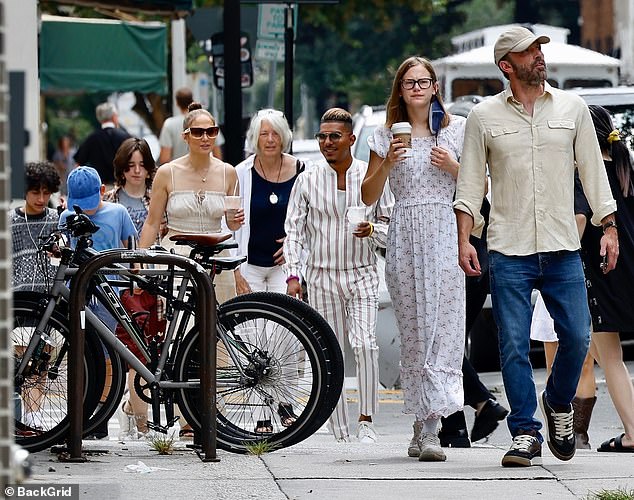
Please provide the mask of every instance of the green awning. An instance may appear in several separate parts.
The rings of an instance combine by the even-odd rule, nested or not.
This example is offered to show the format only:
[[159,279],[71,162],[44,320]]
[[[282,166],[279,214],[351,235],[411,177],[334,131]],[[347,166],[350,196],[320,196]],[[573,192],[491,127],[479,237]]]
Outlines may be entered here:
[[167,27],[162,23],[131,23],[111,20],[72,18],[52,16],[42,16],[42,26],[40,36],[40,84],[42,92],[114,92],[135,91],[143,93],[155,92],[163,95],[167,93]]

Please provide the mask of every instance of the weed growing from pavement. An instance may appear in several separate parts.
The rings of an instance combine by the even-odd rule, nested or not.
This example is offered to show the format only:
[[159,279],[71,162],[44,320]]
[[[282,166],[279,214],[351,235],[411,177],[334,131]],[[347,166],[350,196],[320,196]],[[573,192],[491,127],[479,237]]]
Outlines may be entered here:
[[260,457],[262,455],[274,451],[277,447],[265,440],[262,441],[244,443],[248,454]]
[[604,489],[597,492],[592,492],[588,495],[587,500],[634,500],[634,490],[628,490],[621,488],[614,490],[606,490]]
[[171,455],[174,450],[174,439],[173,435],[168,435],[161,433],[153,433],[148,439],[151,445],[151,448],[158,452],[161,455]]

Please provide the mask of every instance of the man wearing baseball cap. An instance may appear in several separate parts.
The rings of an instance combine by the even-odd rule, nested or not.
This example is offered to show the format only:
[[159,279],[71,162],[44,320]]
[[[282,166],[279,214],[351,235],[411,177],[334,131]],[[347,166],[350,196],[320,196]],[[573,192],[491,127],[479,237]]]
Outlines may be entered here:
[[457,217],[459,237],[459,264],[468,276],[477,276],[481,273],[476,251],[469,241],[469,234],[480,236],[484,222],[480,212],[488,166],[491,184],[491,207],[488,237],[491,293],[494,316],[498,327],[502,373],[511,412],[506,421],[514,441],[502,460],[502,466],[529,466],[541,462],[542,424],[535,416],[537,400],[529,357],[532,289],[540,290],[559,336],[559,347],[546,388],[539,398],[545,424],[545,433],[550,450],[559,460],[570,460],[575,454],[572,401],[589,343],[590,322],[583,271],[579,254],[580,243],[574,216],[574,171],[576,167],[594,214],[591,223],[604,226],[604,235],[597,251],[608,256],[607,272],[615,268],[618,255],[617,235],[614,226],[616,204],[612,197],[592,121],[587,107],[581,98],[550,86],[547,81],[547,69],[541,45],[550,42],[548,37],[536,35],[525,27],[515,26],[500,35],[494,46],[494,62],[509,81],[507,88],[474,107],[467,120],[454,209]]

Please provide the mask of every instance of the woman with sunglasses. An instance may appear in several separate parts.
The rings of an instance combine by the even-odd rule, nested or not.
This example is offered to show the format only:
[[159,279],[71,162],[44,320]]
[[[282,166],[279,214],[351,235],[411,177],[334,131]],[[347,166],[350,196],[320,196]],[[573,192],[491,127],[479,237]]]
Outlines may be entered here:
[[[387,123],[377,128],[368,141],[371,150],[368,170],[362,185],[362,199],[367,206],[378,200],[387,178],[396,201],[389,226],[386,261],[386,281],[394,308],[401,339],[401,381],[405,400],[404,413],[415,414],[414,435],[408,449],[408,456],[417,456],[420,461],[445,461],[446,457],[438,436],[440,419],[463,409],[462,362],[464,347],[465,293],[464,277],[458,265],[457,230],[452,204],[463,141],[465,118],[445,113],[434,68],[428,60],[421,57],[410,57],[401,64],[396,73],[387,105]],[[394,137],[390,129],[396,122],[410,122],[412,129],[410,150],[399,137]]]
[[[263,109],[254,114],[247,131],[247,150],[253,154],[235,167],[242,193],[242,202],[246,223],[234,233],[239,246],[237,254],[247,256],[247,260],[235,272],[236,287],[239,294],[257,291],[286,292],[286,276],[281,267],[285,262],[282,247],[285,236],[284,225],[290,192],[297,177],[304,167],[302,162],[288,153],[292,142],[292,133],[282,112],[274,109]],[[282,426],[288,427],[296,420],[290,402],[278,402],[278,416]],[[272,432],[271,415],[261,415],[255,432]]]
[[[183,120],[183,139],[189,147],[189,153],[159,167],[153,182],[152,195],[148,215],[142,230],[139,244],[140,248],[146,248],[153,244],[157,237],[164,214],[167,218],[168,233],[161,240],[162,246],[182,255],[188,255],[190,250],[186,246],[174,244],[169,238],[172,234],[193,233],[218,233],[222,231],[223,216],[229,230],[237,230],[245,219],[243,209],[225,212],[225,196],[239,193],[238,181],[234,167],[214,157],[212,152],[219,129],[212,115],[197,102],[192,102],[188,107],[188,111]],[[235,285],[232,273],[221,273],[215,279],[215,288],[217,300],[222,303],[235,295]]]
[[[168,232],[161,240],[163,248],[172,249],[178,254],[188,256],[190,248],[184,245],[177,245],[169,239],[172,234],[195,233],[221,233],[226,226],[231,230],[237,230],[245,219],[243,209],[225,211],[225,196],[239,194],[239,185],[234,167],[214,157],[213,148],[219,129],[213,116],[197,102],[192,102],[188,107],[188,113],[184,116],[182,137],[189,147],[189,153],[160,166],[155,175],[148,215],[142,230],[139,244],[140,248],[146,248],[154,243],[159,233],[161,220],[166,215]],[[235,296],[235,282],[232,273],[219,273],[214,280],[216,299],[221,303]],[[194,437],[191,428],[183,426],[180,432],[181,437]]]

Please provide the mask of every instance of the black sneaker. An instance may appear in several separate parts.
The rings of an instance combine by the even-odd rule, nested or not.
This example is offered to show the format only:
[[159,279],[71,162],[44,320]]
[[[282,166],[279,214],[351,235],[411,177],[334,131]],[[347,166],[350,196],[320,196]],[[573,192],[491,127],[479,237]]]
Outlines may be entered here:
[[457,448],[468,448],[472,446],[469,439],[467,429],[460,429],[451,433],[441,430],[438,435],[442,447]]
[[576,443],[573,425],[573,410],[572,405],[569,405],[568,411],[557,412],[548,404],[544,390],[539,397],[540,408],[544,416],[546,431],[547,441],[549,448],[555,457],[563,461],[569,460],[574,456],[576,449]]
[[502,466],[507,467],[527,467],[541,464],[541,444],[534,432],[530,434],[527,433],[519,434],[513,438],[513,442],[509,450],[504,456],[502,460]]
[[506,417],[509,411],[493,399],[489,399],[484,404],[479,413],[476,413],[473,426],[471,433],[471,439],[473,442],[478,441],[487,437],[498,427],[498,423]]

